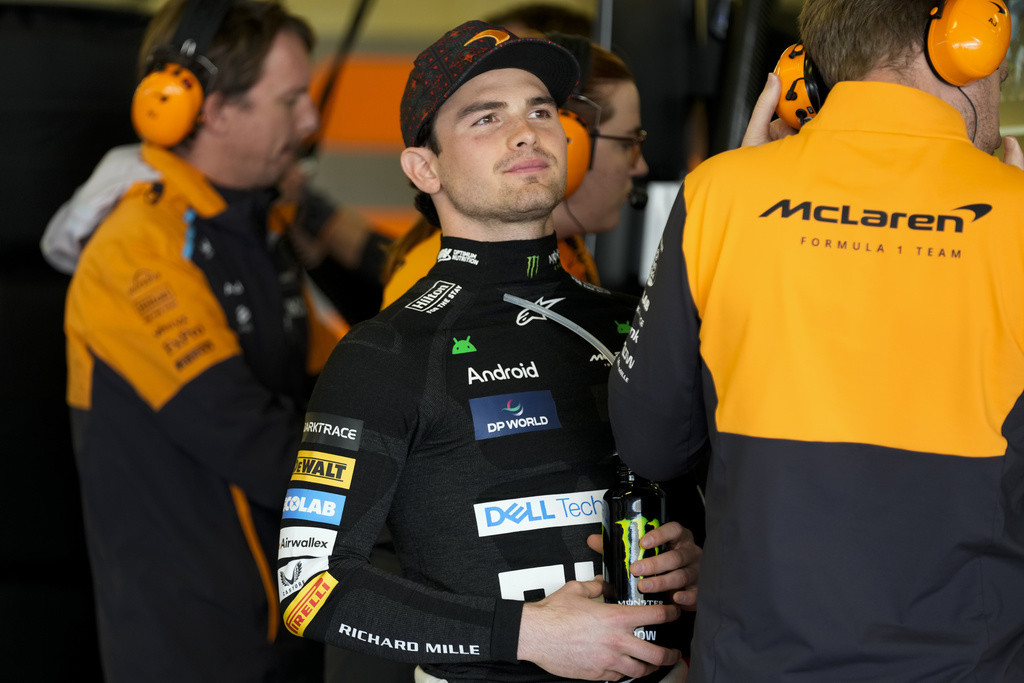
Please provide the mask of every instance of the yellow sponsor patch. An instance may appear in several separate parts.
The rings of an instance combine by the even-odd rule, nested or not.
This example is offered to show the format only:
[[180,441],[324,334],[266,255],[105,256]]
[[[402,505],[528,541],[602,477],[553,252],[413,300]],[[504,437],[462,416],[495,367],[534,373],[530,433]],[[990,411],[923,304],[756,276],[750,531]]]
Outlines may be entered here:
[[350,487],[356,459],[312,450],[299,450],[292,480],[311,482],[346,489]]
[[284,622],[287,630],[298,636],[302,636],[306,627],[316,615],[330,593],[338,582],[327,572],[323,572],[309,582],[297,595],[284,614]]

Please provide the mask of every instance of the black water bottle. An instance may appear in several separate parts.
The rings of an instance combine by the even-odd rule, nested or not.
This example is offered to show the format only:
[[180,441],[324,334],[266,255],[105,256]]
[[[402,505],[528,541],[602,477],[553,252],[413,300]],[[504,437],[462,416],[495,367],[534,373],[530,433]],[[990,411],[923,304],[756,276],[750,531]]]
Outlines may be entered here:
[[[637,476],[624,464],[618,462],[616,484],[604,494],[603,552],[604,568],[604,602],[626,605],[646,605],[671,603],[668,593],[641,593],[637,586],[640,577],[630,574],[629,567],[635,561],[658,554],[662,548],[643,549],[639,544],[640,537],[666,522],[666,500],[664,491],[655,483]],[[635,636],[661,644],[657,638],[666,625],[646,625],[636,629]]]

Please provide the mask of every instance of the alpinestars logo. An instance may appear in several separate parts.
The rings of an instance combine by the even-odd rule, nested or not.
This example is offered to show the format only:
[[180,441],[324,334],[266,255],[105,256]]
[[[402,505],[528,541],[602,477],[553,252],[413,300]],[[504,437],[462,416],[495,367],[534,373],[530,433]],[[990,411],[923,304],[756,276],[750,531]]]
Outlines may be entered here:
[[893,212],[876,209],[865,209],[847,205],[813,204],[810,200],[797,203],[790,199],[782,199],[759,215],[762,219],[777,214],[779,218],[788,219],[795,217],[803,221],[842,225],[876,227],[895,229],[906,228],[919,231],[963,233],[966,222],[973,223],[981,219],[991,212],[993,207],[987,204],[969,204],[952,209],[950,213],[938,214],[914,213],[897,211]]
[[[534,312],[528,309],[524,309],[518,313],[516,320],[517,326],[524,326],[535,320],[549,320],[540,314]],[[554,305],[564,300],[565,297],[547,300],[541,297],[534,302],[538,305],[551,311]]]

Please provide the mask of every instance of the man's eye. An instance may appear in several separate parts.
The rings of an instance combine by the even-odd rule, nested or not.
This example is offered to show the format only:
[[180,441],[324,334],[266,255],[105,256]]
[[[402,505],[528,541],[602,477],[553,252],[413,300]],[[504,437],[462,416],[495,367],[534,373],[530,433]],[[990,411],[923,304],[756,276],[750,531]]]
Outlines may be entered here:
[[495,122],[495,116],[491,113],[480,118],[475,121],[474,125],[483,124],[487,124]]
[[535,110],[532,115],[535,118],[547,119],[552,118],[553,115],[551,111],[546,109],[542,109],[540,110]]

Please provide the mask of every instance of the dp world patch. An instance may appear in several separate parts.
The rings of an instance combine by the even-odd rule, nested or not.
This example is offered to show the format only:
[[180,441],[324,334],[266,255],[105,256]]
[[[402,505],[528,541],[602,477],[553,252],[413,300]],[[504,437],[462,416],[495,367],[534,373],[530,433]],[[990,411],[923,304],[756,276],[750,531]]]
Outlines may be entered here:
[[476,440],[481,440],[540,430],[557,429],[561,427],[553,398],[549,389],[511,394],[506,394],[470,399],[469,403],[474,426]]

